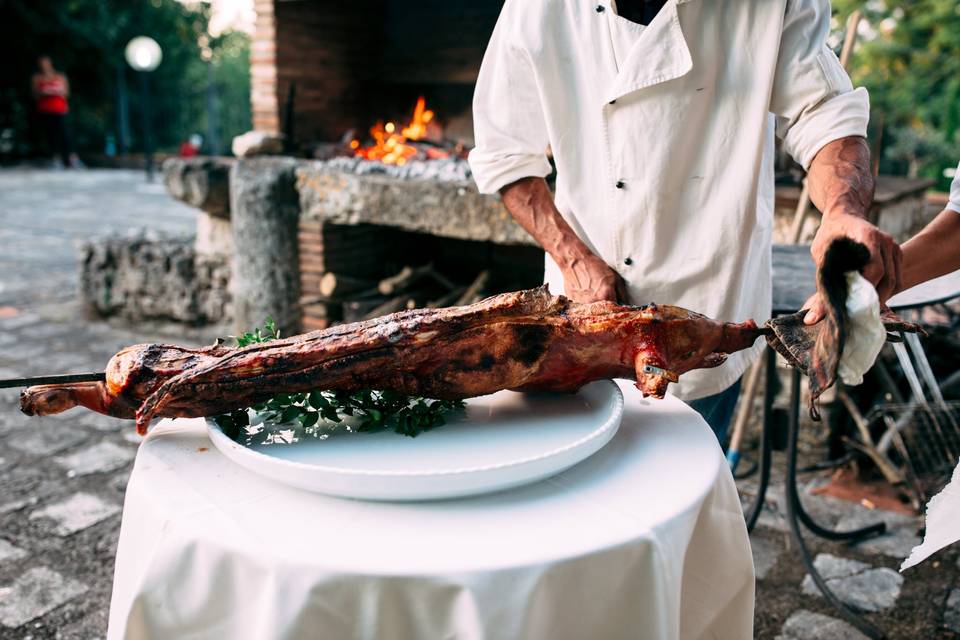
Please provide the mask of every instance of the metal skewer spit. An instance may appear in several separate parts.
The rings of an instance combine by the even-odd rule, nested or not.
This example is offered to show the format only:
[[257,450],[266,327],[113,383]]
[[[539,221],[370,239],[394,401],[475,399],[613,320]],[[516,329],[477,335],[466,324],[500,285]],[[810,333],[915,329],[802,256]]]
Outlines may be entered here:
[[27,387],[36,385],[63,384],[85,382],[101,382],[106,380],[106,376],[105,372],[92,372],[88,373],[59,375],[54,375],[5,379],[0,380],[0,388],[6,388]]

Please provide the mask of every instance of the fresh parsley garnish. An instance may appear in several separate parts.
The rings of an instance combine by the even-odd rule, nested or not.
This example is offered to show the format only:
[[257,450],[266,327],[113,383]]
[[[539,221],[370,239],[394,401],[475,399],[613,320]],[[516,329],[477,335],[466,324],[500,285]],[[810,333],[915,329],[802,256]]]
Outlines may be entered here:
[[[265,425],[272,427],[292,424],[298,434],[322,437],[332,426],[343,425],[360,432],[374,432],[390,430],[410,438],[445,424],[447,413],[464,408],[462,400],[441,400],[410,396],[386,390],[364,390],[350,393],[339,391],[315,391],[307,393],[281,394],[247,409],[238,409],[226,414],[217,415],[213,419],[229,438],[239,441],[243,435],[249,436],[250,408],[261,416]],[[268,318],[263,329],[258,327],[239,336],[231,336],[239,347],[266,342],[281,337],[273,320]]]

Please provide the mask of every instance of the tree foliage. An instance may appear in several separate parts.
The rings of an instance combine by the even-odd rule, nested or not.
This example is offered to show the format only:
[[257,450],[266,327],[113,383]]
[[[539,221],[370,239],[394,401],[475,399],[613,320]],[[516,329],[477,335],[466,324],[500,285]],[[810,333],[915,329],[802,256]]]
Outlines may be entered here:
[[895,173],[907,173],[941,179],[943,168],[955,166],[960,157],[960,4],[955,0],[834,0],[833,4],[840,26],[854,9],[863,10],[866,23],[862,28],[851,70],[853,81],[868,88],[871,97],[873,134],[879,134],[878,125],[883,122],[883,170]]
[[[124,61],[124,47],[134,36],[147,35],[157,40],[163,51],[163,63],[149,77],[150,100],[157,146],[170,151],[193,132],[205,133],[208,76],[216,86],[221,140],[227,145],[232,136],[249,129],[249,38],[243,33],[227,32],[215,38],[208,34],[210,11],[208,3],[186,4],[173,0],[0,0],[0,50],[5,64],[0,65],[0,128],[13,128],[26,142],[34,141],[29,133],[32,115],[30,81],[39,55],[50,55],[56,67],[68,76],[71,86],[71,118],[76,146],[82,150],[101,151],[107,135],[120,136],[120,95],[125,85],[128,102],[130,144],[135,151],[143,146],[139,79]],[[212,67],[202,58],[206,48]]]

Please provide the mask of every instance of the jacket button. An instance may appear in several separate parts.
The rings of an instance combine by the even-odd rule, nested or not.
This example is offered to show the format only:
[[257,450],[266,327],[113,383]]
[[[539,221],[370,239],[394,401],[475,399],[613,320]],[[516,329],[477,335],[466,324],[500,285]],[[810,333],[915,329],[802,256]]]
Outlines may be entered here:
[[624,259],[624,264],[628,266],[632,265],[633,261],[632,258],[628,257]]
[[624,181],[620,180],[618,180],[615,185],[616,188],[618,189],[622,189],[626,186],[625,185]]
[[596,8],[596,12],[598,13],[602,13],[605,11],[605,7],[602,5],[597,5]]

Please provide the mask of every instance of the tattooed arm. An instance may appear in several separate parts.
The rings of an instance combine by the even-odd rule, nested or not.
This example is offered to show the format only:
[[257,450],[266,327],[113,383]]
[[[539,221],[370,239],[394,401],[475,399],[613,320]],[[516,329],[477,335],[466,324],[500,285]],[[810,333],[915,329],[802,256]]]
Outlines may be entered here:
[[[876,288],[882,304],[900,289],[901,273],[901,250],[891,237],[866,220],[873,199],[874,182],[870,166],[870,153],[866,140],[858,135],[833,141],[818,151],[809,167],[807,179],[812,202],[823,214],[821,225],[812,243],[811,252],[818,267],[821,265],[826,249],[835,238],[848,237],[867,246],[871,254],[870,262],[864,270],[864,275]],[[823,318],[824,312],[820,302],[814,297],[809,300],[806,306],[810,310],[804,321],[811,325]]]

